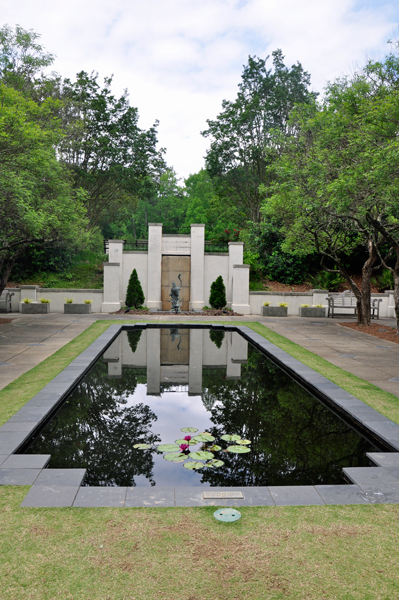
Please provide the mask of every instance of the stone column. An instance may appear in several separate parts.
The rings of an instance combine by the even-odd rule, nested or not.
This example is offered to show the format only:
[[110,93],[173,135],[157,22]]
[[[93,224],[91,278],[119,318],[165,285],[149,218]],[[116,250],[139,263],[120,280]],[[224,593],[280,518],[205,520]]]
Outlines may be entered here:
[[325,305],[325,316],[327,316],[328,308],[328,303],[327,298],[328,294],[328,290],[320,289],[313,289],[312,291],[313,295],[312,302],[313,305],[323,304],[324,307]]
[[119,262],[115,263],[109,262],[104,264],[104,287],[103,302],[101,306],[101,312],[108,313],[118,311],[121,307],[119,286],[120,264]]
[[147,331],[147,395],[160,395],[161,366],[160,355],[160,351],[161,329],[151,328],[147,328],[146,333]]
[[204,330],[200,328],[190,329],[189,364],[189,389],[188,391],[189,395],[201,395],[202,391],[202,367],[203,345],[203,336]]
[[36,302],[37,300],[37,289],[39,289],[39,286],[33,285],[22,285],[20,286],[21,294],[20,301],[22,302],[23,300],[27,298],[31,300],[32,302]]
[[243,265],[243,250],[244,242],[229,242],[229,254],[228,277],[228,281],[226,287],[226,295],[227,305],[230,309],[233,301],[233,280],[234,270],[233,272],[234,265]]
[[119,263],[120,265],[118,276],[119,278],[119,290],[118,301],[124,304],[125,300],[123,296],[123,279],[122,275],[123,271],[123,254],[124,240],[108,240],[108,251],[109,263]]
[[233,264],[232,301],[231,307],[233,311],[244,314],[250,314],[249,293],[249,272],[250,266],[241,264]]
[[148,233],[148,292],[146,305],[151,310],[162,310],[161,291],[161,275],[162,253],[162,224],[158,223],[149,224]]
[[191,224],[191,266],[190,289],[190,294],[189,311],[201,311],[204,305],[204,253],[205,225],[203,224]]

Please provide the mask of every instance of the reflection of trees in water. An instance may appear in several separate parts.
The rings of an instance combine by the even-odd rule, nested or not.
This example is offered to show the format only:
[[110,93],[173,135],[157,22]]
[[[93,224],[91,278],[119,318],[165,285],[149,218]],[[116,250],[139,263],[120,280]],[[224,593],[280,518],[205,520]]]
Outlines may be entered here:
[[51,454],[51,468],[88,468],[84,485],[117,486],[135,486],[134,476],[143,475],[155,485],[152,480],[153,472],[153,460],[151,451],[138,451],[132,448],[135,443],[146,443],[151,444],[161,441],[159,437],[151,432],[150,425],[158,419],[148,406],[142,403],[131,406],[126,406],[129,396],[133,394],[138,383],[145,383],[145,377],[138,375],[137,370],[128,368],[123,370],[123,375],[119,380],[107,377],[107,364],[99,361],[69,398],[62,408],[38,437],[29,451],[37,453]]
[[134,329],[126,332],[129,345],[133,353],[135,353],[142,334],[142,330],[138,329]]
[[243,455],[232,455],[228,453],[218,453],[217,457],[225,461],[225,465],[218,469],[204,471],[202,481],[215,486],[250,486],[323,484],[343,483],[342,467],[367,465],[366,451],[371,450],[371,445],[358,435],[346,424],[311,396],[264,356],[250,346],[248,364],[242,366],[241,380],[226,380],[223,372],[209,376],[206,369],[203,374],[204,404],[211,406],[212,421],[215,425],[209,432],[218,440],[225,434],[237,434],[252,441],[251,452]]

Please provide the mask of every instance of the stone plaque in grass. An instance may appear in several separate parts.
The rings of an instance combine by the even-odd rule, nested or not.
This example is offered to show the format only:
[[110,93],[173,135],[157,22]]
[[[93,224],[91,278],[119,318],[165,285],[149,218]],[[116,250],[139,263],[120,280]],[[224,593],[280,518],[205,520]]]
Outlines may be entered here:
[[22,314],[45,314],[50,313],[50,303],[29,303],[19,302],[19,309]]
[[308,307],[299,307],[299,312],[298,310],[299,317],[323,318],[326,317],[326,307],[316,307],[310,306]]
[[287,317],[288,311],[288,307],[280,306],[262,306],[262,316],[279,317]]
[[91,304],[71,303],[65,303],[64,306],[64,314],[90,314],[91,312]]

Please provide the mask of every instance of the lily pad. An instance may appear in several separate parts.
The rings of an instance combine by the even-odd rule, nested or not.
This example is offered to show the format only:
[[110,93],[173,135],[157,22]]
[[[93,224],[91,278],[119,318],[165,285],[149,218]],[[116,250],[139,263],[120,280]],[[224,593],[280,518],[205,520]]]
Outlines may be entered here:
[[133,448],[140,449],[147,449],[151,448],[151,445],[149,444],[142,443],[138,443],[133,446]]
[[163,458],[166,460],[173,462],[181,462],[185,461],[188,457],[184,454],[179,452],[172,452],[174,453],[165,454]]
[[229,446],[227,449],[228,452],[235,453],[246,453],[251,451],[251,449],[244,446],[245,447],[241,446],[237,445],[239,446]]
[[214,456],[212,452],[202,451],[198,451],[196,452],[192,452],[190,455],[191,458],[195,460],[205,460],[212,459]]
[[204,463],[196,461],[188,461],[190,462],[186,462],[183,466],[188,469],[191,470],[196,470],[204,467]]
[[196,440],[195,442],[193,437],[191,440],[187,440],[181,439],[175,440],[175,443],[179,445],[184,444],[193,445],[197,445],[198,443]]
[[194,433],[198,431],[198,429],[197,428],[189,427],[184,427],[186,428],[181,428],[181,431],[187,433]]
[[225,464],[224,461],[222,461],[217,459],[213,459],[209,461],[210,462],[206,464],[208,465],[212,465],[214,467],[220,467],[224,465]]
[[209,450],[213,452],[220,451],[222,449],[221,446],[215,445],[213,446],[209,449]]
[[200,442],[211,442],[215,440],[215,438],[209,434],[198,434],[200,435],[196,435],[193,439],[197,441],[197,443]]
[[236,440],[236,443],[240,445],[250,445],[252,441],[244,439],[239,439],[241,440]]
[[227,434],[222,436],[221,435],[221,440],[222,439],[225,441],[236,441],[241,439],[239,435],[233,434],[234,435]]
[[157,449],[162,452],[172,452],[179,451],[179,446],[175,444],[163,444],[159,446],[158,445]]

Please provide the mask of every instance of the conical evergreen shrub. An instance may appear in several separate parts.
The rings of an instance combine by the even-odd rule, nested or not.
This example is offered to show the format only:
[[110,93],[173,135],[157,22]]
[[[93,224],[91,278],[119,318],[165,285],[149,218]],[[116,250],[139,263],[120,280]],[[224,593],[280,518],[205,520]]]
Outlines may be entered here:
[[211,284],[209,302],[212,308],[219,309],[226,307],[226,289],[223,280],[222,276],[220,276]]
[[137,308],[143,305],[145,299],[141,284],[137,272],[135,268],[130,277],[127,289],[126,298],[125,303],[128,308]]

